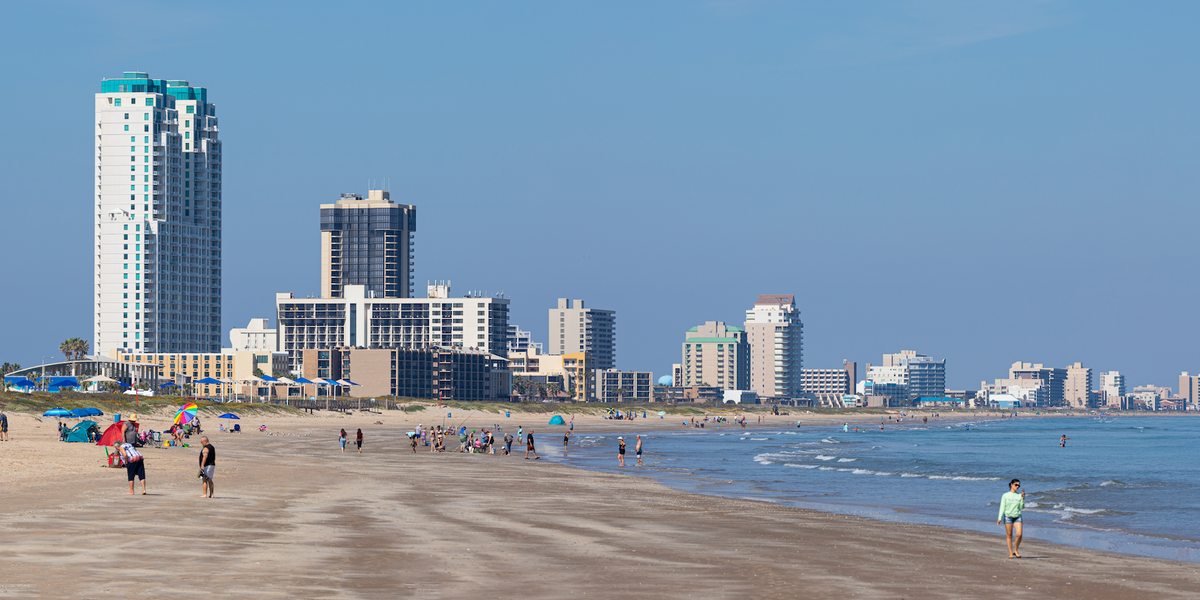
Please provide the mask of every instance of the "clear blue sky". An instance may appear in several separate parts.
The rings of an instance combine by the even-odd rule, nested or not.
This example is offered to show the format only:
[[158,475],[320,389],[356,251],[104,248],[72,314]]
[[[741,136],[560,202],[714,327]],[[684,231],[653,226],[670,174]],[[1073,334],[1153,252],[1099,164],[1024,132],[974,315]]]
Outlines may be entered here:
[[686,329],[708,319],[738,323],[759,293],[794,293],[804,313],[806,367],[835,367],[842,359],[878,363],[881,353],[912,349],[948,360],[948,385],[975,389],[1017,360],[1121,370],[1133,384],[1174,384],[1180,370],[1200,371],[1197,358],[1198,94],[1200,4],[1192,2],[816,2],[748,1],[644,2],[170,3],[131,1],[8,3],[1,23],[0,162],[5,270],[0,359],[35,364],[65,337],[92,337],[92,98],[101,80],[131,69],[207,87],[218,107],[224,150],[224,330],[273,313],[274,292],[318,292],[318,204],[390,177],[392,198],[419,206],[416,281],[452,279],[456,291],[503,291],[512,298],[514,322],[546,339],[547,311],[561,295],[618,311],[618,367],[668,373]]

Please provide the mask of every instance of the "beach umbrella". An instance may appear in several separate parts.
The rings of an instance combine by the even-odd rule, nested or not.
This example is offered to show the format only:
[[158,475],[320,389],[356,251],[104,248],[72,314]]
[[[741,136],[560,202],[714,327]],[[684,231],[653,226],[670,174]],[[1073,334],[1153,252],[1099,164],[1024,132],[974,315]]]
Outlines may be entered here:
[[314,384],[315,382],[307,379],[303,377],[300,377],[296,379],[295,378],[294,383],[303,384]]
[[240,420],[240,418],[236,415],[232,413],[226,413],[221,415],[217,418],[222,419],[227,419]]
[[69,412],[70,418],[83,418],[91,415],[86,409],[85,409],[74,409]]
[[259,378],[263,381],[272,382],[277,382],[281,380],[271,376],[265,375],[263,377]]
[[179,387],[177,383],[172,382],[167,383],[162,384],[158,387],[162,388],[173,387]]
[[293,380],[287,377],[281,377],[274,381],[276,381],[281,383],[290,384],[295,383],[295,380]]
[[118,381],[104,375],[98,375],[92,377],[85,380],[85,383],[107,382],[114,383]]
[[206,378],[195,381],[194,384],[201,384],[208,385],[219,384],[223,381],[209,377]]
[[196,418],[198,407],[195,403],[186,403],[177,410],[174,419],[174,423],[179,424],[185,424]]
[[666,412],[664,411],[658,411],[658,413],[657,414],[661,416],[666,414]]
[[89,416],[102,416],[105,414],[100,409],[92,407],[84,409],[89,412],[88,413]]
[[71,417],[71,411],[61,408],[53,408],[43,413],[42,417]]

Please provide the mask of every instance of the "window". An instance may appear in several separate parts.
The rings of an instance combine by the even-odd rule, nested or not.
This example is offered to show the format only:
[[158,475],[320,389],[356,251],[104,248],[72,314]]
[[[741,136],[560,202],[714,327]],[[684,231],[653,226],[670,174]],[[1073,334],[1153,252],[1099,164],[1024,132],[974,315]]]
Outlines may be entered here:
[[194,114],[194,111],[195,107],[190,105],[186,107],[186,113],[189,114]]
[[147,120],[148,122],[150,115],[150,113],[144,113],[144,120]]
[[124,113],[124,119],[127,120],[129,119],[129,113]]
[[129,131],[129,125],[125,125],[124,128],[125,131]]
[[145,105],[150,107],[154,106],[154,102],[153,98],[146,98],[145,101]]

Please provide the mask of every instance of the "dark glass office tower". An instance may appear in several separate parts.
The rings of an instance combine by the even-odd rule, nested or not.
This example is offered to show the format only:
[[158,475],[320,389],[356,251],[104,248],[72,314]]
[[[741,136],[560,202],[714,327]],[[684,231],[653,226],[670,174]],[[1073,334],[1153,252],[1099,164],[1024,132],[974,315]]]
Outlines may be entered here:
[[346,285],[364,285],[368,295],[380,298],[411,298],[413,293],[413,252],[416,217],[415,206],[392,203],[388,190],[369,190],[367,199],[355,194],[343,194],[336,204],[321,204],[322,268],[321,294],[326,298],[342,298]]

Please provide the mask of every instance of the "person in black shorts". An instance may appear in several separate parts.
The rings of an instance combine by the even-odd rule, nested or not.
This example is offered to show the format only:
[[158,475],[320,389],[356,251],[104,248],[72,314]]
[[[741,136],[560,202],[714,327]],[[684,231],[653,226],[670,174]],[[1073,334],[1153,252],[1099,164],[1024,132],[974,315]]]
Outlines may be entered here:
[[134,482],[135,476],[141,480],[142,488],[142,495],[146,495],[144,458],[134,447],[132,444],[124,443],[119,443],[115,445],[126,465],[129,485],[129,490],[128,495],[134,495]]
[[535,445],[533,435],[532,429],[526,436],[527,444],[527,448],[525,456],[525,459],[528,459],[530,453],[534,453],[534,460],[541,458],[536,455]]
[[625,466],[624,458],[626,449],[626,445],[622,437],[619,436],[618,439],[619,443],[618,454],[618,462],[621,467]]
[[357,450],[360,455],[361,451],[363,442],[363,433],[361,429],[357,429],[356,440]]
[[504,453],[507,457],[511,452],[511,448],[514,438],[511,434],[506,433],[504,437],[505,445],[505,449]]
[[569,429],[564,435],[563,441],[564,451],[564,455],[566,454],[568,449],[569,439],[571,432]]

